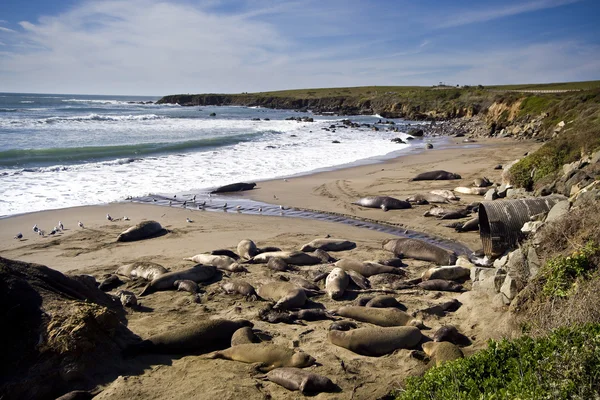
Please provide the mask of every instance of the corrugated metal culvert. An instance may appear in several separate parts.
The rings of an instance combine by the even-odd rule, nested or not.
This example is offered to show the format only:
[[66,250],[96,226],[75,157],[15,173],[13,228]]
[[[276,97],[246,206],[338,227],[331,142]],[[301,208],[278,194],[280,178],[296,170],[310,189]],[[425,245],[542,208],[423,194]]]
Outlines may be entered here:
[[480,235],[485,255],[489,257],[496,257],[501,255],[508,249],[515,247],[522,236],[521,229],[524,223],[528,222],[532,216],[548,211],[557,203],[566,198],[558,196],[549,196],[540,198],[507,200],[498,200],[481,203],[478,213],[479,217]]

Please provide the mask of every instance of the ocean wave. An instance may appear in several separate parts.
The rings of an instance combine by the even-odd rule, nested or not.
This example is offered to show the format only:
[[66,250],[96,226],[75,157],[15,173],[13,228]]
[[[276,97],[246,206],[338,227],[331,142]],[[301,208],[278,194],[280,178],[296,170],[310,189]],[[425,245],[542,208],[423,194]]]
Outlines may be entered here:
[[77,99],[71,98],[73,99],[63,99],[62,102],[84,103],[102,104],[111,105],[127,105],[131,104],[131,103],[127,101],[123,101],[107,99]]
[[33,101],[28,101],[22,100],[24,101],[20,101],[20,103],[28,103],[26,104],[32,103],[36,103]]
[[50,123],[73,122],[103,121],[112,121],[116,122],[127,121],[140,121],[164,119],[169,118],[165,116],[161,116],[154,114],[132,115],[110,115],[90,114],[85,116],[67,117],[51,117],[42,119],[35,121],[38,123]]
[[13,108],[0,108],[0,112],[15,112],[19,111],[19,109]]
[[[39,149],[16,149],[4,151],[0,151],[0,166],[10,167],[40,164],[84,163],[106,159],[114,160],[112,164],[126,164],[137,160],[141,157],[157,154],[167,154],[187,152],[201,149],[222,147],[252,140],[264,134],[264,131],[248,134],[242,134],[179,142],[146,143],[130,145],[59,148]],[[26,168],[24,172],[31,172]],[[39,173],[39,168],[34,170]]]

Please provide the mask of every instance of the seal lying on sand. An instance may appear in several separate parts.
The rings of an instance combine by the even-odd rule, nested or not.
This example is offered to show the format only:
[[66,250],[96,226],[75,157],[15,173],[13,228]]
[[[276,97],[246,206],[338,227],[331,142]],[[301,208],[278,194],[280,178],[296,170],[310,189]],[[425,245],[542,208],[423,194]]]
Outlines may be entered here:
[[151,281],[140,294],[140,296],[144,296],[160,290],[166,290],[173,289],[175,281],[180,280],[190,280],[196,282],[206,281],[212,278],[216,272],[216,268],[212,266],[197,265],[193,267],[185,270],[166,273]]
[[257,292],[260,297],[266,300],[276,301],[274,308],[277,309],[286,309],[299,308],[303,306],[307,299],[305,290],[289,282],[275,281],[262,285]]
[[231,346],[235,346],[241,344],[255,343],[259,343],[260,339],[255,335],[251,327],[247,326],[239,329],[235,331],[231,339]]
[[326,238],[321,239],[316,239],[301,247],[301,251],[306,252],[311,252],[320,249],[326,251],[341,251],[353,249],[356,247],[356,243],[354,242],[342,239]]
[[130,346],[126,349],[126,353],[131,354],[136,354],[144,352],[151,353],[195,354],[216,349],[226,348],[230,344],[232,336],[237,330],[243,327],[252,327],[253,325],[249,320],[237,320],[215,319],[213,320],[205,320],[187,325],[183,327],[169,330],[165,332],[151,337],[139,343]]
[[291,391],[299,391],[304,394],[305,393],[333,392],[339,390],[339,387],[335,384],[327,377],[315,374],[298,368],[287,367],[285,368],[278,368],[271,371],[266,374],[265,379],[275,383]]
[[221,287],[227,294],[240,294],[246,297],[247,300],[251,301],[255,301],[258,297],[254,287],[250,284],[244,281],[238,280],[232,280],[222,284]]
[[343,269],[335,267],[326,278],[325,288],[327,293],[330,298],[334,300],[338,299],[343,296],[344,292],[349,284],[350,279],[346,272]]
[[259,251],[256,245],[252,240],[248,239],[242,239],[237,246],[237,251],[239,256],[247,260],[251,259],[259,253]]
[[401,275],[406,275],[405,271],[396,267],[389,266],[367,261],[360,261],[352,259],[343,259],[336,262],[335,266],[344,270],[352,270],[356,272],[365,277],[371,277],[369,276],[385,273],[389,273]]
[[295,265],[315,265],[329,262],[332,258],[323,250],[317,250],[311,253],[299,251],[284,251],[260,253],[248,262],[255,263],[267,263],[272,258],[279,258],[288,264]]
[[437,189],[435,190],[431,190],[429,193],[436,195],[442,196],[449,200],[459,200],[459,199],[451,190],[441,189]]
[[369,208],[380,208],[384,211],[395,209],[403,209],[412,208],[409,202],[386,196],[378,196],[376,197],[369,197],[361,198],[356,202],[350,203],[357,205]]
[[435,268],[431,268],[424,272],[421,277],[424,281],[432,279],[455,280],[459,280],[467,278],[470,276],[470,269],[455,265],[451,266],[444,266]]
[[375,325],[387,327],[394,326],[406,326],[412,318],[406,313],[396,308],[378,308],[376,312],[371,308],[356,306],[344,306],[335,311],[334,314],[340,316],[353,319],[358,321],[371,323]]
[[189,280],[178,280],[174,282],[174,286],[176,287],[178,291],[186,291],[192,294],[197,294],[199,291],[199,287],[196,282]]
[[454,252],[444,249],[438,246],[421,240],[409,238],[401,238],[399,239],[387,239],[383,241],[383,247],[384,249],[392,252],[398,256],[433,262],[437,263],[439,265],[454,265],[457,258]]
[[256,183],[233,183],[235,184],[231,184],[219,187],[216,189],[210,192],[211,194],[222,193],[232,192],[243,191],[252,190],[256,185]]
[[407,307],[400,303],[399,303],[397,299],[392,296],[388,295],[380,295],[372,298],[366,302],[365,307],[382,308],[396,308],[402,311],[407,311]]
[[457,187],[452,190],[455,192],[465,194],[480,195],[484,195],[486,194],[488,190],[487,188],[473,187]]
[[458,346],[449,342],[427,342],[422,345],[424,351],[430,358],[434,362],[436,366],[439,366],[445,362],[454,360],[459,358],[463,358],[464,354]]
[[232,258],[228,256],[222,255],[198,254],[194,256],[189,258],[185,258],[184,260],[192,261],[200,264],[213,266],[219,269],[224,270],[231,272],[248,272],[243,266],[239,264]]
[[370,356],[380,356],[391,353],[398,349],[405,349],[414,347],[420,342],[423,336],[418,328],[414,327],[403,326],[401,327],[367,327],[343,331],[335,329],[330,329],[327,336],[330,342],[335,345],[342,347],[361,355]]
[[167,269],[160,265],[152,262],[136,262],[124,265],[118,268],[115,273],[119,275],[131,278],[142,278],[151,281],[168,272]]
[[457,174],[448,172],[443,170],[436,170],[434,171],[424,172],[408,180],[411,181],[434,180],[446,180],[461,179],[461,176]]
[[164,231],[164,230],[159,222],[150,220],[148,221],[144,221],[134,226],[129,228],[120,234],[117,238],[117,242],[127,242],[140,240],[152,237]]
[[406,201],[413,203],[419,204],[440,203],[449,203],[449,201],[446,197],[434,194],[428,193],[426,194],[416,194],[407,198]]
[[251,344],[243,344],[231,347],[227,349],[214,352],[202,357],[208,359],[218,359],[218,358],[247,363],[260,363],[259,370],[268,371],[283,367],[293,367],[302,368],[310,366],[314,364],[316,360],[309,355],[303,352],[272,344],[264,343],[253,343]]
[[420,288],[426,290],[450,291],[451,292],[459,292],[463,291],[463,286],[452,281],[443,280],[439,279],[433,279],[431,280],[424,281],[416,285]]

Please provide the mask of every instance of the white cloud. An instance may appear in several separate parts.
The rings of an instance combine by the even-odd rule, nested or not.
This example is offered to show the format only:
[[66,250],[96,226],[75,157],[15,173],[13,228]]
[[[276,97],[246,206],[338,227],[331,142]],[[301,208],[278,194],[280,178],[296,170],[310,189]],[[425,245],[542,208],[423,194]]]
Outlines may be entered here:
[[445,21],[437,25],[438,28],[443,28],[456,27],[476,23],[484,22],[496,19],[544,9],[553,8],[582,1],[583,0],[537,0],[511,5],[505,5],[495,8],[490,8],[482,10],[464,11],[446,17]]
[[8,28],[2,27],[0,25],[0,31],[12,33],[13,33],[17,32],[13,30]]

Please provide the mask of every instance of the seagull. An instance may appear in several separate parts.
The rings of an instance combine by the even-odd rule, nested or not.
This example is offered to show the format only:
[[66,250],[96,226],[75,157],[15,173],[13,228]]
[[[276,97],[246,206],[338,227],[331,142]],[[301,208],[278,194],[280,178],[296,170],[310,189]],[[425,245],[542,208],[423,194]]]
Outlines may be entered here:
[[263,210],[262,207],[259,207],[258,210],[260,212],[264,211]]
[[34,232],[38,232],[39,228],[38,228],[37,224],[35,224],[32,229]]
[[211,196],[210,192],[208,195],[209,199]]
[[61,231],[64,230],[64,226],[61,221],[58,221],[58,227]]
[[196,200],[196,195],[194,195],[192,201],[195,202]]
[[126,215],[125,217],[124,215],[123,220],[127,221],[130,220]]
[[236,208],[238,210],[240,210],[242,207],[239,205],[237,205]]
[[170,199],[169,204],[170,207],[172,205],[172,201]]
[[288,179],[284,179],[284,182],[288,182]]
[[202,201],[204,202],[200,205],[204,208],[205,204],[206,206],[206,201]]
[[273,198],[277,200],[279,198],[275,195],[273,195]]
[[194,221],[189,218],[186,218],[186,222],[191,223]]
[[38,228],[38,233],[40,236],[44,236],[45,234],[45,232],[43,230],[39,229]]
[[17,239],[21,239],[23,238],[23,234],[20,232],[13,238]]
[[281,205],[279,207],[281,210],[285,210],[285,208]]
[[78,225],[80,228],[84,228],[84,224],[80,221],[78,221]]
[[227,203],[225,203],[223,207],[223,209],[227,209]]
[[156,202],[157,201],[156,198],[153,198],[153,202]]
[[106,219],[109,221],[111,221],[114,219],[107,213],[106,215]]
[[173,198],[176,198],[177,196],[178,195],[174,195]]
[[56,234],[57,230],[56,232],[56,229],[53,229],[49,234],[49,235],[53,235]]
[[184,201],[182,205],[183,208],[186,208],[187,205],[187,201]]

